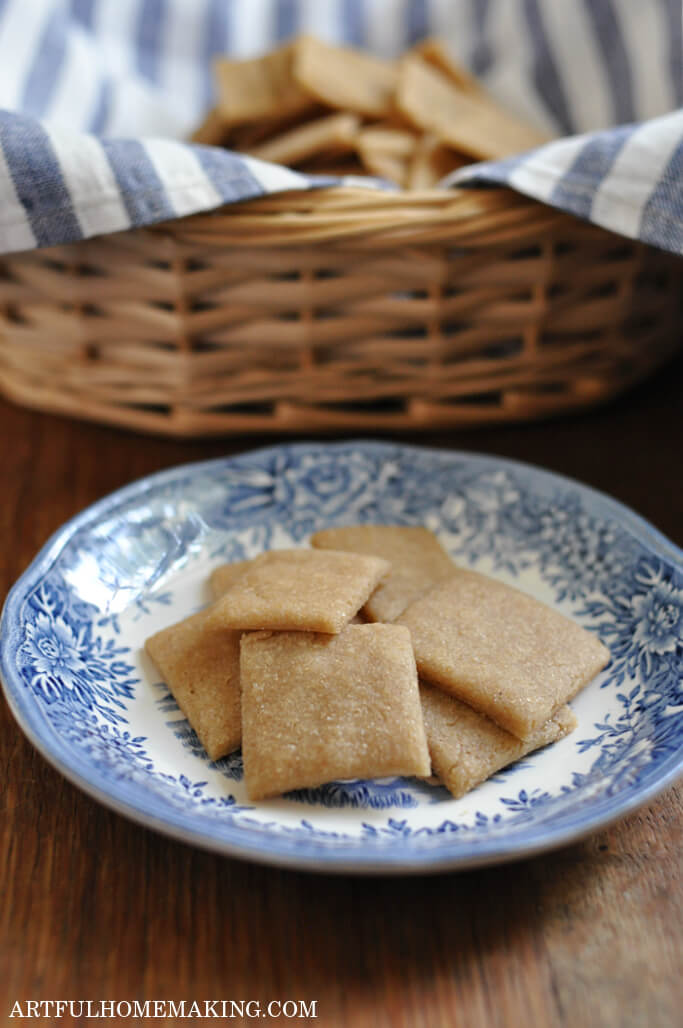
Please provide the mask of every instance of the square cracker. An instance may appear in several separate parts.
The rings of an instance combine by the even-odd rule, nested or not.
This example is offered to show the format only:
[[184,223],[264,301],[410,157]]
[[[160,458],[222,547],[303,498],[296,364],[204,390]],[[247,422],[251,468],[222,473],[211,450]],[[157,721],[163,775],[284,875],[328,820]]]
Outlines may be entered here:
[[341,153],[353,151],[358,133],[360,122],[355,115],[347,113],[335,113],[300,125],[250,148],[251,155],[263,160],[289,165],[297,164],[322,154],[329,156],[335,156]]
[[205,145],[220,146],[226,145],[228,134],[228,130],[222,117],[216,108],[212,108],[207,112],[203,121],[194,131],[191,137],[192,142]]
[[415,54],[410,54],[401,61],[396,97],[397,107],[412,123],[433,134],[442,142],[462,153],[481,160],[498,159],[524,151],[547,142],[547,137],[502,109],[492,101],[460,90],[440,71]]
[[259,555],[229,589],[213,604],[211,622],[229,629],[256,630],[260,629],[308,631],[337,634],[361,608],[380,581],[390,571],[390,564],[380,557],[338,552],[299,549],[293,550],[270,551]]
[[211,760],[216,760],[238,748],[241,738],[239,659],[240,633],[214,627],[210,622],[210,607],[158,632],[147,640],[144,648],[155,664],[176,701],[195,731]]
[[359,150],[362,162],[367,174],[392,182],[402,187],[407,183],[409,164],[408,160],[390,153],[361,146]]
[[297,40],[260,57],[241,60],[220,58],[213,62],[218,92],[217,111],[226,127],[263,119],[283,118],[301,113],[314,105],[311,95],[294,79],[294,67],[298,45]]
[[381,125],[371,125],[359,131],[357,143],[362,154],[366,150],[372,152],[378,152],[395,158],[407,160],[411,158],[418,138],[414,131],[380,124]]
[[242,639],[241,660],[244,773],[248,796],[255,800],[299,788],[314,787],[333,780],[398,775],[429,775],[430,765],[420,706],[416,669],[409,634],[404,628],[386,625],[352,625],[336,636],[294,632],[246,634]]
[[382,557],[391,562],[391,571],[370,597],[364,607],[364,613],[373,621],[391,622],[397,618],[412,600],[439,581],[453,574],[456,567],[433,533],[420,526],[357,525],[319,531],[311,537],[311,543],[315,548],[343,550]]
[[216,599],[223,595],[237,580],[252,563],[250,560],[230,563],[218,566],[210,575],[210,584],[213,594]]
[[293,64],[293,75],[302,90],[327,106],[375,118],[387,116],[392,112],[394,88],[396,84],[397,70],[395,64],[370,54],[348,48],[330,45],[312,37],[300,37],[297,41]]
[[490,101],[480,82],[460,64],[456,60],[447,49],[444,43],[437,38],[431,37],[423,40],[414,47],[412,52],[418,55],[426,62],[440,71],[460,89],[464,92],[485,97]]
[[597,638],[566,617],[523,592],[475,572],[460,569],[412,603],[397,621],[410,629],[420,675],[489,717],[503,728],[522,739],[530,739],[562,704],[566,703],[609,662],[609,652]]
[[441,143],[431,134],[427,133],[422,136],[416,146],[414,154],[409,167],[407,187],[414,190],[432,189],[437,186],[439,182],[452,172],[469,162],[455,151]]
[[577,726],[576,718],[568,706],[563,706],[526,741],[520,740],[468,706],[437,688],[420,682],[420,695],[426,734],[433,771],[455,797],[459,798],[503,768],[527,754],[567,735]]

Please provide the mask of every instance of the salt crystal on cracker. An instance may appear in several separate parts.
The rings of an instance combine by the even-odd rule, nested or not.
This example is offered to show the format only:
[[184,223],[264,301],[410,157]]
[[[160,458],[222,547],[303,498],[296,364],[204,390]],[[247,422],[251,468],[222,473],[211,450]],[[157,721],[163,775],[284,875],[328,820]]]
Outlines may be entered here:
[[576,728],[576,718],[568,706],[563,706],[526,741],[522,741],[470,707],[439,689],[420,682],[420,694],[425,728],[433,771],[455,797],[459,798],[500,770],[525,755],[564,737]]
[[416,669],[408,631],[392,625],[350,625],[336,637],[297,632],[260,632],[243,635],[241,657],[244,775],[249,798],[258,799],[339,779],[379,777],[389,775],[429,775],[430,762],[421,714]]
[[192,726],[211,760],[219,759],[238,747],[241,739],[239,660],[240,633],[217,628],[210,621],[211,607],[153,635],[146,641],[145,648],[182,711]]
[[390,564],[381,557],[339,552],[299,549],[266,552],[255,558],[244,572],[212,607],[212,623],[231,629],[253,630],[262,629],[310,631],[335,634],[339,632],[361,608],[380,581],[390,571]]
[[391,562],[391,571],[372,594],[364,607],[364,613],[373,621],[391,622],[400,615],[409,603],[428,588],[454,572],[455,566],[433,533],[421,526],[356,525],[319,531],[311,537],[311,545],[317,548],[339,550],[378,556]]
[[410,629],[420,675],[487,716],[520,739],[529,739],[564,704],[595,676],[609,661],[609,652],[596,637],[556,611],[518,590],[473,571],[460,570],[411,603],[397,621]]

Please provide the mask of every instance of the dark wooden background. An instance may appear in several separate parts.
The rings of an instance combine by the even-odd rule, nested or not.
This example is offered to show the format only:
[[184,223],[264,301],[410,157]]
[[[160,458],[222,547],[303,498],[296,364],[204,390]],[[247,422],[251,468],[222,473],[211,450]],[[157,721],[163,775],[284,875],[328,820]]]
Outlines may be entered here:
[[[317,876],[260,867],[203,853],[145,830],[102,808],[62,779],[28,744],[0,700],[0,1024],[8,1023],[12,1003],[32,999],[154,999],[317,1000],[318,1024],[359,1028],[612,1026],[679,1026],[682,1014],[681,795],[673,788],[630,818],[575,845],[529,861],[469,873],[385,880]],[[0,402],[1,492],[0,593],[1,597],[52,532],[81,508],[136,477],[179,463],[238,451],[273,439],[182,442],[142,438],[120,431],[22,411]],[[682,409],[683,359],[608,408],[553,422],[424,436],[422,442],[517,457],[573,476],[628,503],[678,543],[683,543]]]

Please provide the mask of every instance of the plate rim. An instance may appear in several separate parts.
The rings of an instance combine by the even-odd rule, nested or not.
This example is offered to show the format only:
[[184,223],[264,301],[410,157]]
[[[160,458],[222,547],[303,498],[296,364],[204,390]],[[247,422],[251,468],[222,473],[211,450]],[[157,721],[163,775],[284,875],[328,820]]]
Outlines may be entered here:
[[642,543],[683,572],[683,549],[631,508],[607,494],[573,478],[530,463],[493,454],[391,441],[360,439],[335,441],[305,440],[254,448],[232,455],[186,462],[144,476],[103,496],[64,522],[48,539],[9,590],[0,617],[0,683],[8,706],[19,728],[46,761],[82,792],[128,819],[184,843],[229,856],[275,866],[326,873],[386,874],[429,873],[467,869],[527,858],[576,842],[628,815],[669,787],[683,771],[683,747],[661,764],[656,779],[630,788],[621,798],[601,797],[586,814],[578,813],[579,823],[559,827],[538,825],[536,833],[506,840],[505,834],[463,848],[455,855],[424,848],[397,849],[392,846],[369,848],[351,858],[348,849],[364,845],[355,839],[352,847],[324,848],[313,845],[312,851],[278,847],[278,838],[269,839],[267,846],[230,841],[179,823],[190,816],[170,809],[167,818],[145,809],[144,791],[139,802],[129,802],[114,790],[91,780],[107,779],[97,769],[90,778],[76,768],[85,758],[66,763],[39,731],[40,713],[33,700],[23,698],[26,691],[9,661],[10,640],[18,630],[18,610],[32,587],[44,576],[74,535],[120,503],[126,503],[168,480],[240,461],[314,448],[328,451],[353,450],[438,454],[453,460],[474,460],[495,466],[516,469],[580,491],[627,528]]

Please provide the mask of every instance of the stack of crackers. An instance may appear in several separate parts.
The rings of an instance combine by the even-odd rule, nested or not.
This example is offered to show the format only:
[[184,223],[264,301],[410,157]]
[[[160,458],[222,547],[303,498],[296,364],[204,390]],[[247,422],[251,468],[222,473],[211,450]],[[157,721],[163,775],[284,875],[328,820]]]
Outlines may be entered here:
[[429,189],[457,167],[476,161],[502,158],[532,148],[547,140],[539,132],[499,106],[466,71],[456,64],[440,41],[427,39],[397,61],[385,60],[358,50],[333,46],[309,36],[302,36],[264,57],[243,61],[220,59],[215,64],[219,101],[192,138],[197,142],[226,147],[309,173],[332,175],[368,174],[390,180],[406,189]]
[[251,800],[265,798],[342,779],[401,775],[434,778],[458,798],[515,760],[570,733],[577,723],[567,703],[609,662],[609,653],[599,640],[562,615],[524,593],[489,577],[455,566],[434,535],[422,527],[364,525],[320,531],[311,538],[312,549],[269,551],[250,561],[221,566],[210,577],[215,600],[208,608],[150,637],[145,646],[212,761],[242,746],[246,789]]

